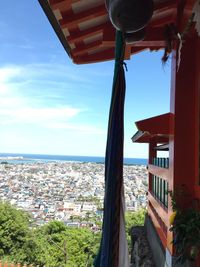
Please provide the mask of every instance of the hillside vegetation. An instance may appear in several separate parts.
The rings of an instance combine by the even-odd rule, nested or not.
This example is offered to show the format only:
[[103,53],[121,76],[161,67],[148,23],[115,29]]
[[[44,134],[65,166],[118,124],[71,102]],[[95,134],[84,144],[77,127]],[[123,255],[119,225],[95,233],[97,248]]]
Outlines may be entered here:
[[[64,222],[57,221],[53,221],[43,226],[34,228],[35,227],[30,227],[32,221],[30,216],[23,211],[19,210],[7,203],[0,203],[0,259],[10,262],[32,264],[42,267],[44,266],[49,267],[79,267],[92,266],[93,261],[98,251],[101,237],[101,233],[95,233],[86,228],[72,228],[65,226]],[[128,235],[130,228],[134,225],[141,225],[144,221],[144,211],[140,211],[136,213],[126,213],[126,230]],[[130,245],[130,236],[128,239]]]

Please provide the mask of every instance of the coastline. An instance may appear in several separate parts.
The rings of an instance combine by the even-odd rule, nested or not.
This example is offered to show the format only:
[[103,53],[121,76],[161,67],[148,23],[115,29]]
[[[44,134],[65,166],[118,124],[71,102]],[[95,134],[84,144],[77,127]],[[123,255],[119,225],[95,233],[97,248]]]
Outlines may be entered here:
[[[75,156],[65,155],[67,156],[61,155],[55,155],[35,154],[28,154],[8,153],[0,153],[0,162],[4,161],[10,163],[16,164],[17,163],[21,164],[19,163],[44,162],[75,162],[82,163],[87,162],[85,163],[91,162],[99,164],[104,164],[105,162],[105,158],[103,157],[89,156]],[[147,165],[147,159],[137,158],[124,158],[124,165]]]

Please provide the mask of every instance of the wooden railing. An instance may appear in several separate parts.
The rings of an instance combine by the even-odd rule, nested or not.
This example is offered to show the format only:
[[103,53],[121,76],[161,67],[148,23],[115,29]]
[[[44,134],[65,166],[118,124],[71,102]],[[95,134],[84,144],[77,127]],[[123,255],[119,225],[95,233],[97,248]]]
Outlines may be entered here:
[[165,158],[155,157],[152,161],[153,165],[164,168],[169,168],[169,158]]
[[168,208],[168,182],[165,180],[161,178],[154,175],[152,177],[152,193],[155,197],[157,199],[162,203],[164,207]]
[[170,173],[169,166],[169,158],[157,158],[157,157],[152,159],[152,164],[149,164],[148,168],[149,174],[149,190],[148,197],[149,203],[148,208],[148,212],[152,220],[157,232],[164,247],[166,247],[168,242],[169,220],[168,217],[168,203],[169,177]]
[[150,177],[151,181],[151,192],[155,197],[164,207],[168,208],[168,185],[169,169],[168,171],[169,165],[169,158],[161,158],[155,157],[157,158],[153,158],[152,162],[153,164],[149,166],[149,172],[151,173]]

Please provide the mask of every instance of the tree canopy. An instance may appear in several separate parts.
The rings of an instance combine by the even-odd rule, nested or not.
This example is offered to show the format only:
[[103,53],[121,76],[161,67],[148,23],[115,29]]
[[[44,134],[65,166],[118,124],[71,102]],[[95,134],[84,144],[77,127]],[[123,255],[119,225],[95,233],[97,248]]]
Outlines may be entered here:
[[67,227],[63,222],[57,221],[53,221],[41,227],[35,228],[31,228],[31,219],[29,215],[23,211],[19,210],[7,203],[0,203],[0,258],[8,261],[39,265],[39,266],[58,267],[67,267],[86,266],[86,262],[88,266],[92,266],[93,259],[98,250],[98,248],[100,241],[100,233],[93,233],[90,229],[74,228]]
[[[78,267],[93,266],[94,257],[95,257],[98,251],[100,243],[100,233],[95,233],[86,228],[79,228],[67,227],[62,221],[52,221],[40,227],[33,227],[31,217],[26,212],[19,210],[7,203],[0,203],[0,259],[10,262],[32,264],[42,267],[44,266],[51,267]],[[146,211],[142,210],[136,213],[128,212],[126,215],[126,230],[128,234],[131,227],[135,225],[143,225],[145,212]]]

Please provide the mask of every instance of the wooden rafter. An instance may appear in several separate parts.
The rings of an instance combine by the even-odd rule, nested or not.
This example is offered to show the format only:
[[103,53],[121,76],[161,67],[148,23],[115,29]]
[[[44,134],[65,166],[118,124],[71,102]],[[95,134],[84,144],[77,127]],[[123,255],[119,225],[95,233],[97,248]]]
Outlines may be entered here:
[[[105,6],[104,0],[93,1],[87,0],[38,0],[42,5],[52,24],[57,34],[63,45],[76,63],[89,63],[114,59],[115,41],[115,29],[109,20],[108,13]],[[130,58],[131,54],[137,53],[146,49],[154,50],[158,50],[164,47],[165,43],[163,31],[163,27],[167,24],[173,23],[177,25],[177,14],[182,7],[185,20],[190,16],[192,7],[195,1],[196,0],[157,0],[154,9],[152,18],[146,29],[146,36],[144,40],[127,45],[125,53],[126,59]],[[178,17],[182,20],[182,15]],[[54,21],[50,18],[55,17]],[[51,15],[49,9],[50,9],[52,13]],[[57,25],[55,22],[57,19]]]
[[61,10],[65,10],[70,9],[72,4],[80,1],[78,0],[65,0],[59,1],[53,0],[49,0],[49,2],[51,6],[52,9],[54,10],[58,9]]
[[62,13],[63,17],[64,18],[60,20],[60,24],[62,28],[73,26],[79,24],[79,23],[87,21],[87,20],[96,19],[97,17],[105,15],[105,5],[101,5],[101,6],[96,7],[79,13],[71,15],[67,12]]
[[109,21],[108,21],[104,23],[94,27],[90,27],[89,29],[77,32],[71,32],[70,36],[68,37],[67,38],[68,42],[71,43],[77,42],[81,40],[85,39],[93,35],[95,35],[104,31],[105,28],[112,27]]
[[96,41],[91,43],[86,45],[86,44],[81,47],[83,48],[79,49],[79,48],[72,49],[72,52],[73,56],[81,55],[85,54],[88,54],[88,52],[92,51],[98,48],[99,48],[102,43],[102,40],[98,40]]

